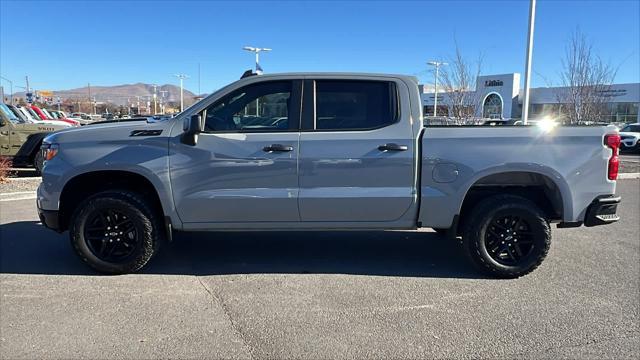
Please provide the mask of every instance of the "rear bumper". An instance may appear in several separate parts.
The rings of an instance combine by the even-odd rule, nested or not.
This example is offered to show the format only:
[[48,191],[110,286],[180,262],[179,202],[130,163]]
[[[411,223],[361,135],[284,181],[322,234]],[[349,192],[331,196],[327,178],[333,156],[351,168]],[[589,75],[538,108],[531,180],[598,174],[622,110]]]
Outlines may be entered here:
[[609,224],[617,221],[621,218],[616,214],[617,206],[621,201],[621,197],[614,197],[610,195],[608,196],[600,196],[593,200],[593,201],[587,209],[584,221],[584,225],[588,227]]

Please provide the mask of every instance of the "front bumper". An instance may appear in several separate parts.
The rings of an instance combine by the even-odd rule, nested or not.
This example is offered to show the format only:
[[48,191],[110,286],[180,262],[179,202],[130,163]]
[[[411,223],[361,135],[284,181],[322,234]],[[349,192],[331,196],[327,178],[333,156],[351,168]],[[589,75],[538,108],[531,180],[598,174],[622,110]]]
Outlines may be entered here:
[[621,218],[616,214],[617,206],[621,201],[621,197],[605,196],[601,196],[594,199],[594,200],[587,209],[584,221],[584,225],[588,227],[609,224],[617,221]]
[[59,228],[59,220],[58,211],[42,210],[38,208],[38,214],[41,222],[48,228],[57,232],[61,232]]
[[59,211],[55,210],[45,210],[41,209],[37,201],[38,215],[40,220],[43,225],[48,228],[57,232],[61,232],[59,224]]

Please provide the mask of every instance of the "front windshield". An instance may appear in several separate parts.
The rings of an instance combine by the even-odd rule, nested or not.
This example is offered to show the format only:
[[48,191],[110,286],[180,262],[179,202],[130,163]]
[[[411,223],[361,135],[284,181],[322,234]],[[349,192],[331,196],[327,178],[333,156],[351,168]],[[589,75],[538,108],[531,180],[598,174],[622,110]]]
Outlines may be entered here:
[[30,113],[34,120],[41,120],[40,116],[39,116],[32,108],[28,107],[23,108],[25,109]]
[[41,110],[48,119],[54,119],[54,118],[46,109],[42,108],[41,109]]
[[23,107],[18,107],[17,109],[23,114],[26,119],[30,121],[34,121],[36,120],[28,110],[27,112],[27,109]]
[[10,121],[15,123],[19,123],[24,122],[16,116],[4,103],[0,103],[0,110]]

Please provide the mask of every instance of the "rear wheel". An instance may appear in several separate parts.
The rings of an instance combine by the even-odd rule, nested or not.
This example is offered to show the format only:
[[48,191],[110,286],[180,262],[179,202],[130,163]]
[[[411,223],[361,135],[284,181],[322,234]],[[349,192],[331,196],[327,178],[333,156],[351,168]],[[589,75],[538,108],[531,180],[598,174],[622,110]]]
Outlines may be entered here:
[[539,266],[546,256],[550,247],[551,237],[550,227],[543,212],[532,202],[520,197],[509,195],[498,195],[483,200],[475,207],[469,217],[464,230],[463,239],[464,248],[468,257],[474,265],[483,271],[495,276],[505,278],[515,278],[529,273]]
[[71,219],[70,239],[74,249],[84,262],[99,272],[114,274],[131,273],[139,270],[146,265],[156,251],[163,235],[162,226],[155,215],[153,210],[139,194],[126,191],[109,191],[96,194],[79,205]]

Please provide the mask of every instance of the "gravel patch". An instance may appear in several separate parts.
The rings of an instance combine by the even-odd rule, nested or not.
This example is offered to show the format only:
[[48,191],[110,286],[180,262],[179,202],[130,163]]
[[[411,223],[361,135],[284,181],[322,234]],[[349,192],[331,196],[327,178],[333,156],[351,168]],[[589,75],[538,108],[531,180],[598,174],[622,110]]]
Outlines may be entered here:
[[31,178],[10,178],[0,183],[0,193],[26,192],[27,191],[35,191],[41,182],[41,177],[33,177]]
[[640,171],[640,162],[634,161],[625,161],[623,158],[620,163],[620,167],[619,171],[622,173],[639,173]]

